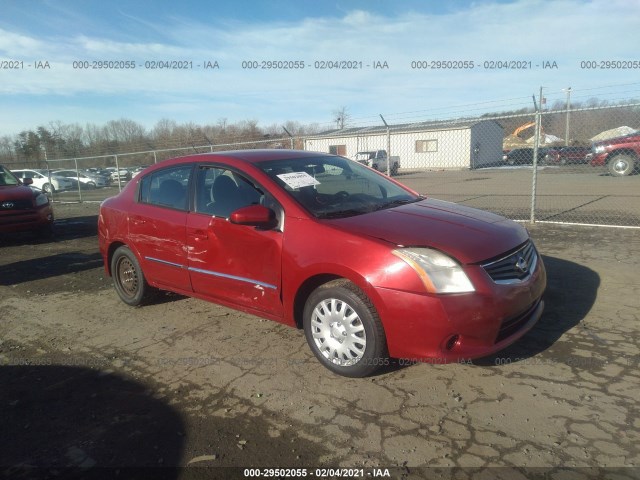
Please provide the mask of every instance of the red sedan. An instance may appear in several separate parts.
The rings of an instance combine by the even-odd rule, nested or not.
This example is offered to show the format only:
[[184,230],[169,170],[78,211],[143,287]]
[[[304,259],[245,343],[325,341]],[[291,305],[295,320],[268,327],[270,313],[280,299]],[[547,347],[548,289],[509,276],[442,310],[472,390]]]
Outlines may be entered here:
[[116,290],[122,300],[131,306],[146,302],[157,288],[197,297],[303,329],[311,349],[323,365],[341,375],[359,377],[371,374],[392,357],[435,362],[448,362],[485,356],[508,346],[527,332],[541,316],[546,278],[543,262],[523,226],[494,214],[425,197],[359,163],[338,156],[301,151],[255,150],[198,155],[169,160],[148,168],[130,182],[119,195],[102,203],[99,219],[99,242],[107,274],[113,276]]

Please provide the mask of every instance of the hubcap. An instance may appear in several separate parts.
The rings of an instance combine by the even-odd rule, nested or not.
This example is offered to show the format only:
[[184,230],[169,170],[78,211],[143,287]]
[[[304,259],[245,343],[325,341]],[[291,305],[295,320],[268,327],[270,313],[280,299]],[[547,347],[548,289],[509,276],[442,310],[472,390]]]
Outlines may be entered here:
[[622,160],[617,160],[614,165],[614,169],[618,172],[621,173],[627,170],[628,166],[626,161]]
[[118,281],[124,293],[129,297],[134,297],[138,289],[138,279],[136,273],[135,267],[131,261],[128,258],[124,257],[118,261]]
[[366,347],[366,333],[362,322],[359,316],[352,307],[342,300],[332,298],[324,300],[317,304],[312,313],[311,325],[312,335],[316,346],[325,358],[335,364],[346,366],[354,365],[363,358]]

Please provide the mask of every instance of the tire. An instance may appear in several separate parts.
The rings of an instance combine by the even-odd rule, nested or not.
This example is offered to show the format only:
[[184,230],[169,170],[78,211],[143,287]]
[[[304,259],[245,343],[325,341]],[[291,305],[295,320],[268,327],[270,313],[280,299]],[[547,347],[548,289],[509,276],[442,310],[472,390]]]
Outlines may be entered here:
[[93,182],[89,182],[86,184],[88,189],[96,189],[96,184]]
[[385,334],[378,314],[370,300],[358,287],[351,282],[343,279],[329,282],[315,289],[307,300],[303,315],[303,327],[307,341],[312,351],[323,366],[337,374],[348,377],[364,377],[372,374],[383,366],[389,365],[389,360]]
[[632,155],[628,154],[617,154],[610,159],[608,163],[608,168],[610,175],[618,177],[630,175],[636,169],[635,163],[636,159]]
[[561,164],[559,165],[567,165],[568,161],[566,157],[560,157],[559,163]]
[[42,189],[45,193],[50,194],[55,192],[55,188],[51,184],[47,183],[45,183],[42,188]]
[[114,253],[111,260],[111,270],[116,291],[121,300],[128,305],[135,306],[141,305],[150,299],[155,290],[148,285],[137,258],[129,248],[125,246],[120,246]]
[[394,163],[390,171],[390,175],[393,176],[397,175],[398,173],[399,166],[398,163]]

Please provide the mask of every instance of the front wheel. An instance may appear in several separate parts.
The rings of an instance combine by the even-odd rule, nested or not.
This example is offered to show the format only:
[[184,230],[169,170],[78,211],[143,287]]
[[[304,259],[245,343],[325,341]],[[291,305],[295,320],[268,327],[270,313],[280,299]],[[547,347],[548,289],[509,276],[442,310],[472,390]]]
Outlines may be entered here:
[[611,158],[608,164],[609,173],[613,176],[626,176],[631,174],[635,169],[635,159],[632,155],[628,154],[618,154]]
[[358,287],[348,280],[334,280],[318,287],[308,298],[304,310],[303,325],[307,341],[314,354],[325,367],[337,374],[349,377],[364,377],[372,374],[381,367],[389,364],[385,333],[377,312],[370,300]]
[[114,253],[111,262],[111,270],[114,281],[115,289],[122,301],[131,306],[137,306],[142,304],[152,296],[153,289],[148,284],[137,259],[131,250],[125,246],[120,246]]
[[54,192],[55,191],[54,186],[48,183],[45,183],[42,188],[45,193],[50,194]]

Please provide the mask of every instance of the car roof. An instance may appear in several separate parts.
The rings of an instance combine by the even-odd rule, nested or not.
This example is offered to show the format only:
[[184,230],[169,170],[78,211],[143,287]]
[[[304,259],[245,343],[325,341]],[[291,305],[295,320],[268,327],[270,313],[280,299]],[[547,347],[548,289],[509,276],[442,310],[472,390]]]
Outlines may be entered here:
[[243,150],[209,153],[192,155],[185,157],[180,157],[172,159],[178,163],[208,160],[212,160],[230,158],[250,163],[258,163],[263,161],[292,159],[301,158],[312,158],[320,156],[333,156],[325,152],[315,152],[296,150],[272,149],[259,149],[257,150]]

